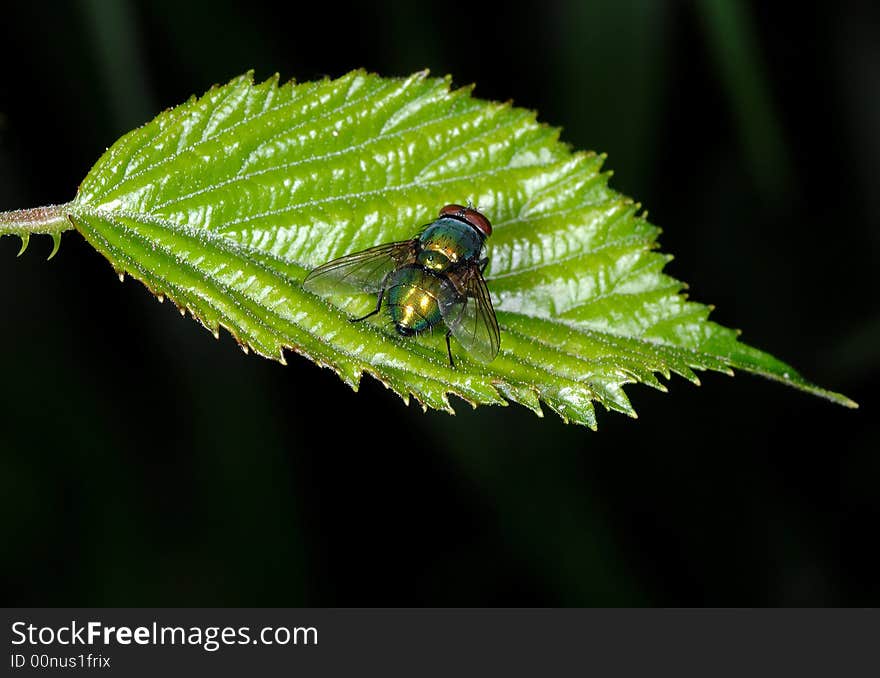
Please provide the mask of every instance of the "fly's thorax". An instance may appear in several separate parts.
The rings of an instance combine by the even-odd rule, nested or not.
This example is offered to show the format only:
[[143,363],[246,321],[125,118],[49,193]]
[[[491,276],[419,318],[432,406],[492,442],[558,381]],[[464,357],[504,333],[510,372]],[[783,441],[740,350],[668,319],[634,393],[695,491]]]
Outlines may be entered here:
[[483,245],[483,237],[473,227],[458,219],[447,217],[441,217],[427,227],[418,238],[421,250],[419,257],[419,263],[427,268],[436,271],[443,271],[460,262],[479,258]]
[[417,259],[418,264],[432,271],[441,272],[445,271],[455,262],[452,262],[446,252],[439,249],[424,249],[419,252]]
[[388,279],[387,300],[390,315],[398,332],[403,335],[418,334],[436,325],[442,321],[441,307],[445,308],[449,301],[457,296],[457,291],[445,275],[437,274],[418,265],[404,267],[393,272]]

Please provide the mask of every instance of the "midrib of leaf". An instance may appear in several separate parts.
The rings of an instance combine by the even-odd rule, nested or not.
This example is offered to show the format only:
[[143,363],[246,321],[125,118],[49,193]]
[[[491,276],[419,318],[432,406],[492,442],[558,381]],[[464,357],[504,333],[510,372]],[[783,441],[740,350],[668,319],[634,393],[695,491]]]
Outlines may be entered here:
[[[693,370],[730,371],[730,365],[755,372],[850,406],[848,399],[808,383],[789,366],[737,342],[735,333],[707,320],[709,309],[679,296],[682,284],[661,272],[669,257],[653,251],[658,230],[638,215],[639,206],[607,187],[608,175],[600,172],[604,156],[571,152],[557,141],[558,131],[537,123],[532,112],[473,99],[468,89],[449,92],[448,80],[432,80],[420,73],[401,81],[355,72],[337,80],[278,87],[276,78],[255,86],[246,75],[165,113],[119,140],[97,163],[66,210],[78,229],[114,266],[190,312],[215,334],[222,325],[246,348],[283,361],[285,347],[333,369],[354,388],[366,371],[407,399],[411,393],[426,407],[449,409],[448,392],[475,404],[517,401],[541,414],[541,400],[565,419],[596,427],[593,401],[635,417],[622,385],[638,381],[665,390],[654,374],[678,374],[699,384]],[[324,300],[302,291],[299,283],[310,268],[330,258],[379,243],[408,238],[444,204],[471,200],[491,216],[494,226],[487,277],[502,329],[502,353],[487,366],[459,354],[456,370],[447,366],[442,336],[402,340],[379,321],[350,325],[349,314],[372,304],[368,298]]]

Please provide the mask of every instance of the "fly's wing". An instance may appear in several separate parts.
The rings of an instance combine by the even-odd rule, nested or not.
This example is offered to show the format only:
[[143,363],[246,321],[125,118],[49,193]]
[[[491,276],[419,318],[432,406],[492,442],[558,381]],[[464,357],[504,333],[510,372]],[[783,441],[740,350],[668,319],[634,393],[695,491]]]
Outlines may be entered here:
[[381,245],[335,259],[312,270],[303,281],[303,288],[321,294],[336,292],[349,292],[353,290],[374,293],[378,292],[388,274],[414,257],[416,244],[414,240],[409,240]]
[[464,273],[461,281],[465,294],[447,305],[441,304],[441,311],[448,329],[467,352],[483,362],[491,362],[497,355],[500,345],[500,332],[487,286],[476,264]]

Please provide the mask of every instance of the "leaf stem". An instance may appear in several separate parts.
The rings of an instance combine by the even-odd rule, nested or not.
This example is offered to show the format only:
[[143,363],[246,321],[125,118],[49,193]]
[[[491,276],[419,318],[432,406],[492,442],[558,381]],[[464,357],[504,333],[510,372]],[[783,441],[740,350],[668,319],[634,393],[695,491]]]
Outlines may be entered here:
[[32,234],[42,234],[51,235],[53,240],[53,247],[48,258],[52,259],[59,249],[61,233],[74,228],[68,217],[69,203],[58,205],[50,205],[42,207],[0,212],[0,236],[10,234],[17,235],[21,238],[22,244],[18,256],[25,252]]
[[68,204],[42,206],[41,207],[16,210],[5,212],[0,212],[0,235],[13,234],[24,236],[34,234],[53,234],[72,229],[73,226],[67,217]]

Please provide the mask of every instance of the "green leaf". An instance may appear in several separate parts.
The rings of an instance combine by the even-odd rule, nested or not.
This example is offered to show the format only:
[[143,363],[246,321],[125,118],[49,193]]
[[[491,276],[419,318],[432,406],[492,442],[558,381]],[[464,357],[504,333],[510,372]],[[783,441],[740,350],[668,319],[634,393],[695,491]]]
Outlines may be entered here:
[[[474,404],[518,402],[541,415],[543,403],[566,420],[596,427],[594,404],[636,416],[622,386],[637,381],[665,391],[657,376],[675,373],[699,384],[694,371],[744,369],[853,407],[852,400],[809,383],[790,366],[736,341],[736,332],[707,320],[710,308],[685,300],[681,283],[662,273],[669,256],[655,251],[658,229],[646,221],[638,204],[609,188],[602,155],[572,151],[558,140],[559,130],[537,122],[534,112],[473,98],[469,88],[450,91],[449,81],[419,73],[405,79],[384,78],[358,71],[337,79],[279,86],[276,77],[255,86],[249,73],[166,112],[117,141],[89,172],[72,203],[57,208],[120,273],[130,275],[192,314],[216,335],[225,326],[245,349],[283,361],[286,348],[333,369],[354,389],[364,372],[372,375],[406,399],[414,395],[423,406],[451,411],[448,393]],[[445,204],[471,201],[494,222],[486,276],[502,331],[501,352],[493,362],[483,365],[457,350],[457,368],[449,367],[442,333],[406,339],[389,330],[386,317],[352,325],[348,320],[376,303],[367,295],[325,299],[302,290],[301,282],[310,269],[330,259],[382,243],[409,238]]]

